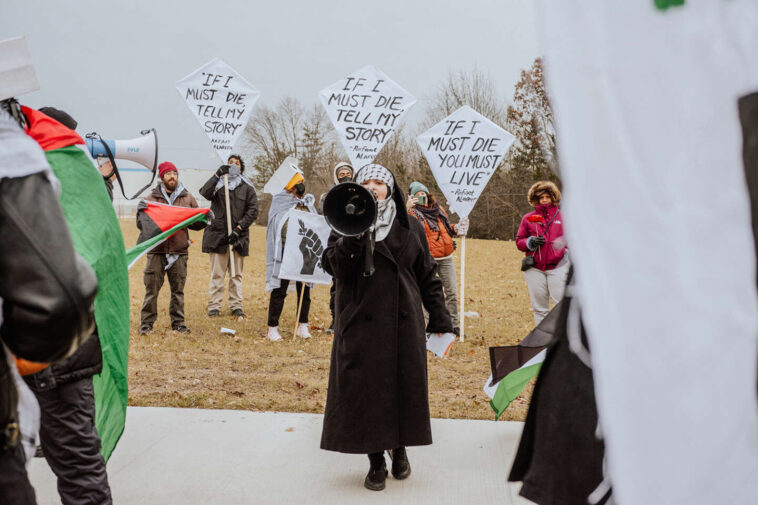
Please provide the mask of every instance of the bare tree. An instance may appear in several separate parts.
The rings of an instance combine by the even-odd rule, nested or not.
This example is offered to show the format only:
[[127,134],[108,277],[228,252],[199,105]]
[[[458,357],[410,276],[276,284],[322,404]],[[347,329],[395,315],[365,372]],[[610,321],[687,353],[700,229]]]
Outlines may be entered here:
[[496,88],[494,81],[490,75],[474,67],[471,71],[450,72],[445,82],[440,85],[430,100],[430,104],[427,108],[427,118],[425,122],[425,129],[447,116],[464,105],[468,105],[500,126],[504,126],[506,119],[506,106]]
[[256,109],[244,132],[243,144],[245,155],[250,159],[257,173],[255,177],[257,184],[262,186],[285,159],[291,155],[297,156],[300,136],[300,132],[304,116],[304,108],[297,99],[290,97],[285,97],[273,108],[261,106]]

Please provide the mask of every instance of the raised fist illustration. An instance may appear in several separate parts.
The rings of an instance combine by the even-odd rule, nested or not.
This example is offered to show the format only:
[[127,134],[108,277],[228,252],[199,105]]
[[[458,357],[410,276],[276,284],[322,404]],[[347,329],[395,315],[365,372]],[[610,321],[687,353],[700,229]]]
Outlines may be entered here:
[[311,229],[306,228],[303,222],[298,219],[299,227],[299,235],[303,237],[300,243],[299,248],[303,256],[303,265],[300,272],[301,275],[312,275],[317,265],[321,268],[321,259],[324,249],[321,241],[317,234]]

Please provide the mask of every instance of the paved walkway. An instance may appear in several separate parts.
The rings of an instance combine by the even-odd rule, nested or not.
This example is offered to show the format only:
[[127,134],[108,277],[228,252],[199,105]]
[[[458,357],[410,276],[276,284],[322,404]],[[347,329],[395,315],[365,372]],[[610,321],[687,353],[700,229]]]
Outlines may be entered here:
[[[369,466],[366,456],[347,455],[319,450],[322,415],[310,414],[129,407],[126,430],[108,465],[115,505],[172,505],[311,504],[346,505],[365,504],[502,505],[531,503],[518,496],[518,487],[507,483],[506,478],[523,423],[432,419],[433,441],[432,446],[412,448],[408,451],[413,473],[407,481],[396,481],[389,477],[384,492],[372,492],[363,488],[363,480]],[[59,504],[54,477],[43,459],[35,458],[31,466],[30,478],[36,490],[40,505]]]

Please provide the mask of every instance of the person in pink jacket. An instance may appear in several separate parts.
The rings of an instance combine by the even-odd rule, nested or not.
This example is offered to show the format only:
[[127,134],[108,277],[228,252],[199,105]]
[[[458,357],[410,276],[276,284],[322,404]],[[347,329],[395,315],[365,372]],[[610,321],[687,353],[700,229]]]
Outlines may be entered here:
[[561,198],[560,190],[552,181],[538,181],[528,191],[528,202],[536,209],[523,217],[516,237],[517,248],[533,259],[531,267],[524,270],[524,276],[528,287],[535,324],[539,324],[548,313],[550,308],[550,298],[555,305],[562,299],[569,269],[569,263],[562,225],[562,215],[558,206]]

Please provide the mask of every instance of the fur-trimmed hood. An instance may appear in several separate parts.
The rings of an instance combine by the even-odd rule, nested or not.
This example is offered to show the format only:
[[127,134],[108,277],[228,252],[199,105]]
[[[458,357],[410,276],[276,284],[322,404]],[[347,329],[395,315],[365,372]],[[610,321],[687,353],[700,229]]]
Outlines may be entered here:
[[555,183],[548,181],[538,181],[531,186],[528,192],[527,196],[529,204],[533,207],[539,206],[539,196],[546,191],[551,197],[553,201],[553,204],[558,205],[561,200],[561,192]]

